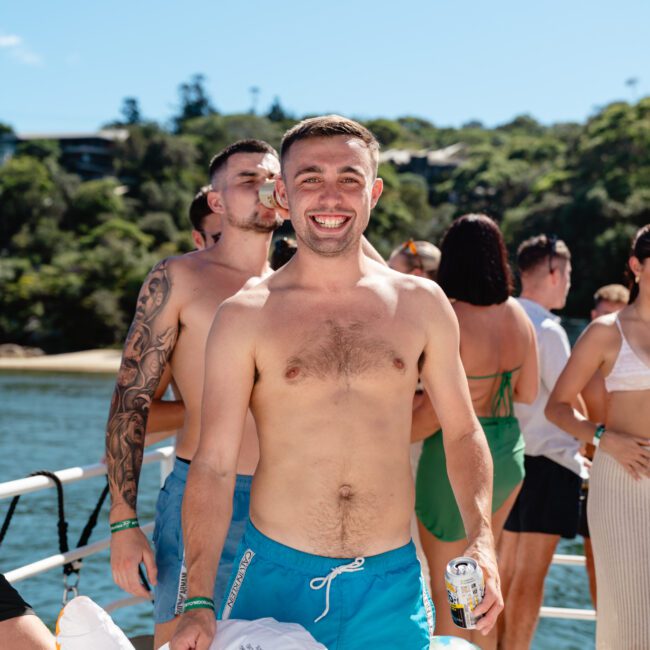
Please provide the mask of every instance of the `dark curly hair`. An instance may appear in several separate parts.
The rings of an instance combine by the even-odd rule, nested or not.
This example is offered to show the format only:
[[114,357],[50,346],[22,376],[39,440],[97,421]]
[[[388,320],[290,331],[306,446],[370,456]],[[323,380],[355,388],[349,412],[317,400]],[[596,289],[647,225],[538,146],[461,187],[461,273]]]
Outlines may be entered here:
[[485,306],[503,303],[513,292],[513,279],[502,234],[494,221],[484,214],[467,214],[454,221],[446,232],[441,245],[441,259],[438,274],[438,282],[449,298],[463,301],[474,305]]

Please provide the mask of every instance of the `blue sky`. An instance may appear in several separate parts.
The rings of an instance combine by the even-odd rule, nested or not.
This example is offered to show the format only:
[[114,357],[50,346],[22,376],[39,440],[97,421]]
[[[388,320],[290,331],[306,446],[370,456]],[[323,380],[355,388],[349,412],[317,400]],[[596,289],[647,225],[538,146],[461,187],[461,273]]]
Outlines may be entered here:
[[[539,3],[522,0],[404,0],[393,2],[360,0],[245,2],[149,0],[44,1],[4,0],[0,4],[0,121],[11,124],[18,132],[89,131],[118,116],[123,97],[136,96],[146,117],[162,121],[169,119],[177,103],[177,86],[195,73],[204,73],[213,102],[221,112],[242,112],[251,109],[251,86],[259,87],[258,111],[266,111],[276,94],[285,108],[299,115],[334,111],[360,117],[418,115],[440,126],[457,126],[473,118],[492,126],[528,112],[544,123],[584,119],[600,106],[617,99],[629,100],[650,94],[650,1],[548,0]],[[639,79],[635,89],[625,84],[630,77]]]

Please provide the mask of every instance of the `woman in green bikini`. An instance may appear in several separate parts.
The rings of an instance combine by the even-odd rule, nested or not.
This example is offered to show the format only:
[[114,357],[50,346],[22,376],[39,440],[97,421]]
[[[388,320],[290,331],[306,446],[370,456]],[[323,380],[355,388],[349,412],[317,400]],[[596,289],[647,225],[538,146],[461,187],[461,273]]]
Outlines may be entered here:
[[[475,411],[482,424],[492,453],[494,466],[493,507],[492,525],[496,543],[516,496],[523,478],[524,444],[513,410],[513,402],[533,403],[538,389],[538,365],[536,340],[533,327],[524,311],[512,297],[512,277],[502,236],[496,224],[485,215],[464,215],[451,225],[443,240],[438,282],[452,302],[460,327],[460,353],[466,372]],[[447,474],[443,441],[437,416],[429,400],[425,398],[414,408],[412,441],[425,439],[416,479],[416,510],[421,541],[432,578],[431,592],[437,612],[436,634],[463,636],[485,649],[496,647],[496,634],[487,638],[455,627],[451,619],[444,581],[444,572],[448,560],[466,553],[467,541],[463,524]]]

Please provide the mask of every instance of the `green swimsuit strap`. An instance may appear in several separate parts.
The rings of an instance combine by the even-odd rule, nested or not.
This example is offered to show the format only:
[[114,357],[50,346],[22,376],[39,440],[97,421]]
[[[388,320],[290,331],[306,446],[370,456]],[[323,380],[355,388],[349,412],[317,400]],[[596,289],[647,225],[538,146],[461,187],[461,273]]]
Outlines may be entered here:
[[492,398],[491,407],[492,416],[496,417],[503,413],[505,417],[511,417],[513,414],[513,399],[512,374],[521,369],[521,365],[512,369],[487,375],[479,376],[467,376],[467,379],[481,380],[482,379],[490,379],[502,377],[497,390]]

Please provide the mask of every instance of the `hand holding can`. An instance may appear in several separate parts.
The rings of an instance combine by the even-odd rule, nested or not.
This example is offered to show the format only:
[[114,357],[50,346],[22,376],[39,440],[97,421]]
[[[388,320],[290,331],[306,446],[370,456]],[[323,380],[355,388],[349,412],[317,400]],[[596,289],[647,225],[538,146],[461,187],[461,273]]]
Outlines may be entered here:
[[445,575],[445,580],[452,619],[456,626],[466,629],[475,629],[478,618],[473,612],[483,599],[485,591],[485,585],[482,570],[476,561],[469,557],[460,557],[452,560],[448,563]]
[[488,634],[493,629],[498,617],[504,606],[500,585],[500,579],[497,564],[494,543],[491,535],[485,535],[474,540],[467,548],[462,558],[456,558],[464,560],[471,559],[481,572],[483,583],[483,596],[472,610],[475,629],[483,635]]

